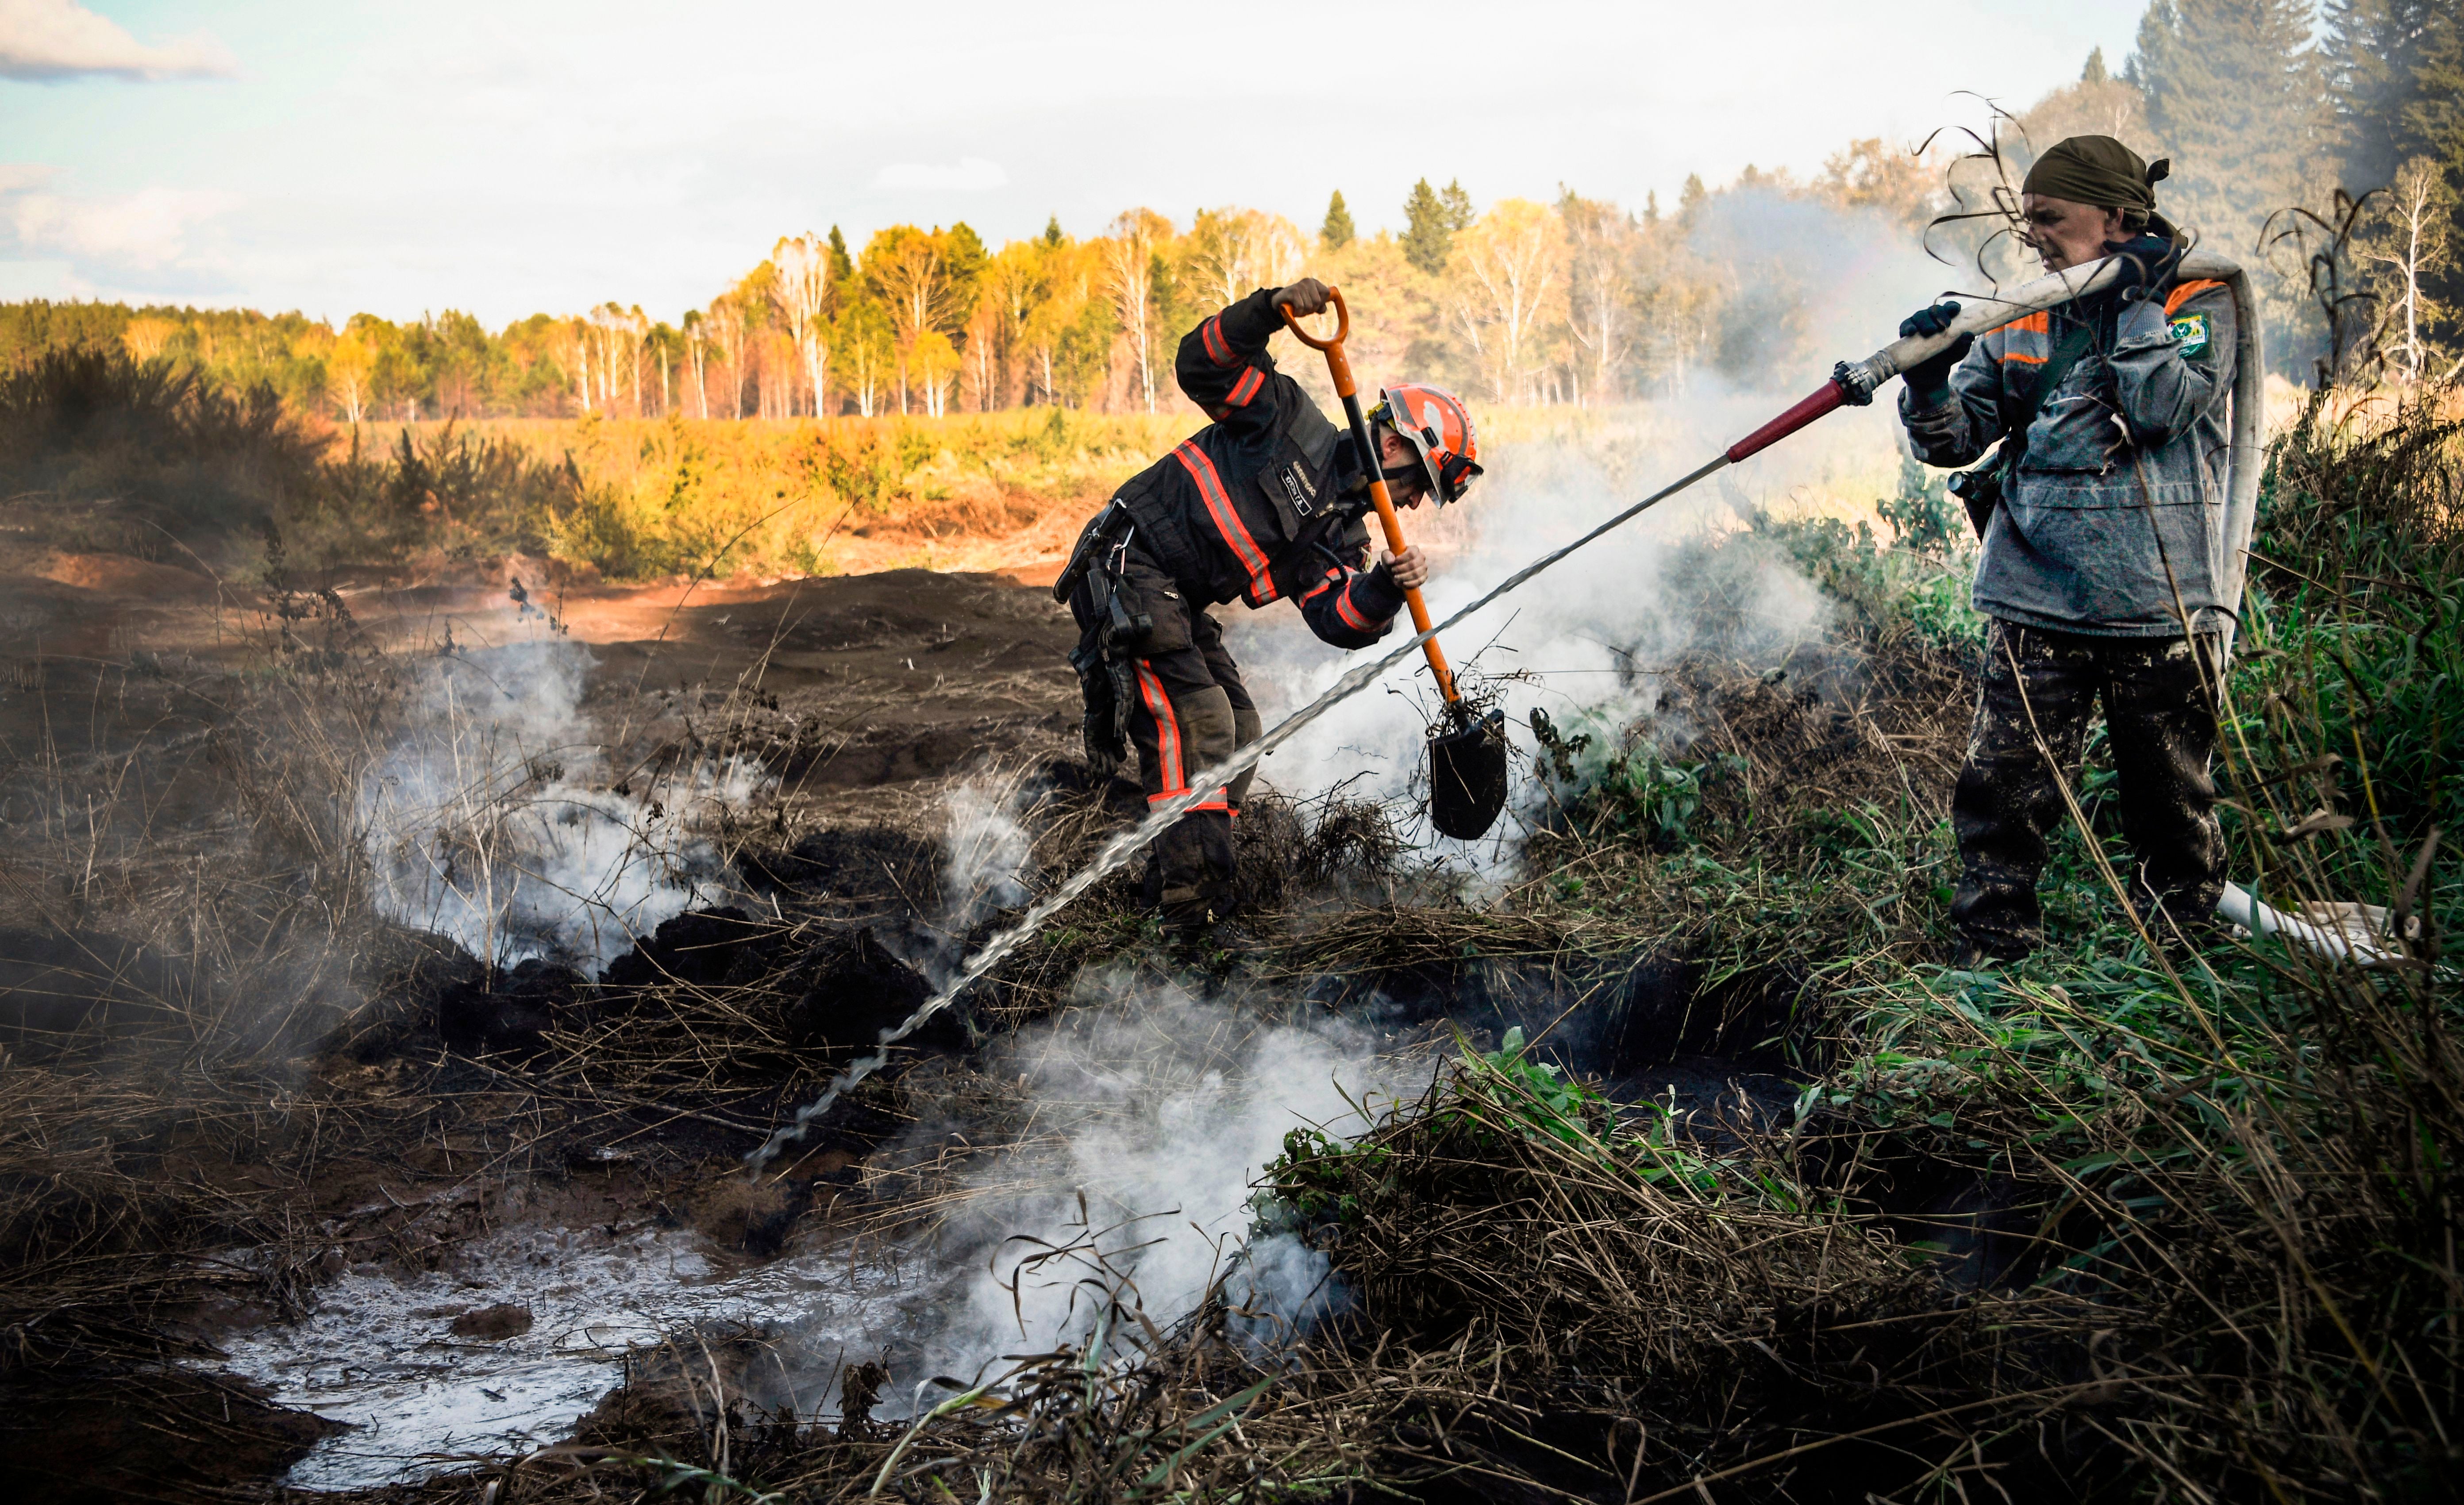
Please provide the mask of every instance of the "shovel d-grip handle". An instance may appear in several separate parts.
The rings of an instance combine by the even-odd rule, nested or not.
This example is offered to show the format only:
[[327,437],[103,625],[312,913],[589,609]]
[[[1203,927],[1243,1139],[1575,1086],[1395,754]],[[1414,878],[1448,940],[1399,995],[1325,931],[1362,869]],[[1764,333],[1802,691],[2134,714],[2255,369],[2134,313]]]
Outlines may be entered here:
[[[1344,345],[1349,330],[1348,308],[1338,288],[1328,289],[1338,319],[1336,334],[1325,340],[1312,337],[1301,325],[1288,304],[1277,304],[1287,328],[1304,343],[1326,354],[1330,375],[1350,425],[1355,452],[1368,473],[1371,498],[1380,520],[1390,554],[1399,556],[1407,547],[1382,472],[1381,455],[1373,445]],[[1461,720],[1464,711],[1454,677],[1437,640],[1431,635],[1421,645],[1441,695]],[[1429,634],[1433,621],[1418,587],[1405,587],[1406,602],[1417,634]]]
[[1349,333],[1348,308],[1338,289],[1330,288],[1329,293],[1337,315],[1338,326],[1334,334],[1324,340],[1313,337],[1300,324],[1287,304],[1278,303],[1287,327],[1303,343],[1314,349],[1331,354],[1333,363],[1341,363],[1342,381],[1348,384],[1350,380],[1348,362],[1343,358],[1342,349]]

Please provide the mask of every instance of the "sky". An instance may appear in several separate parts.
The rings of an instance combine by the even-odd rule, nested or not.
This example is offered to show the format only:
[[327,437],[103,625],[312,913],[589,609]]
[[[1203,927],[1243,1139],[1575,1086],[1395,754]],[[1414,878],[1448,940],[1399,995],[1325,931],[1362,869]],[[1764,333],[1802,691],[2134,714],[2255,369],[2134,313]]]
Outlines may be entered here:
[[613,299],[666,319],[705,302],[788,234],[842,226],[853,245],[885,224],[968,222],[993,245],[1060,224],[1083,236],[1137,204],[1185,224],[1198,208],[1262,207],[1313,231],[1337,188],[1363,232],[1397,228],[1412,182],[1459,180],[1477,203],[1573,189],[1638,207],[1651,191],[1670,201],[1690,172],[1721,184],[1749,163],[1809,174],[1854,137],[1911,145],[1938,127],[1984,123],[1983,97],[2018,109],[2077,76],[2092,47],[2120,69],[2145,1],[1763,0],[1751,7],[1670,3],[1354,4],[1345,0],[1173,7],[1105,0],[645,4],[627,0],[431,0],[419,6],[339,0],[0,0],[0,298],[103,298],[410,319],[451,306],[495,326],[534,312],[573,313]]

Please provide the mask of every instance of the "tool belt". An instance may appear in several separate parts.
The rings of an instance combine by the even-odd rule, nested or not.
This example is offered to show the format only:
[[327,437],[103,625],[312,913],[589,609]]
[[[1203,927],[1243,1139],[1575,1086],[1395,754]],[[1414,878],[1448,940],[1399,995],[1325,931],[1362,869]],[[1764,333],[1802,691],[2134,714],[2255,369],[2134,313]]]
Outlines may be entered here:
[[1089,520],[1054,587],[1056,601],[1067,603],[1083,588],[1089,607],[1080,640],[1068,657],[1079,677],[1085,708],[1083,731],[1089,768],[1099,777],[1109,777],[1129,759],[1128,717],[1135,693],[1133,665],[1153,634],[1154,620],[1126,582],[1126,557],[1134,528],[1127,510],[1116,499]]

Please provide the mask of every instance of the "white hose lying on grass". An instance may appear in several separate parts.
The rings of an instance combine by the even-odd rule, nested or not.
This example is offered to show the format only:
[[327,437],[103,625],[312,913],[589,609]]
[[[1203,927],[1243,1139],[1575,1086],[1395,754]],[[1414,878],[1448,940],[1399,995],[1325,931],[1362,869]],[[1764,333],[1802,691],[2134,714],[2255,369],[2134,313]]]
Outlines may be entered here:
[[[2402,960],[2397,954],[2355,938],[2352,925],[2328,926],[2287,915],[2269,906],[2236,884],[2227,883],[2216,910],[2219,916],[2258,937],[2281,936],[2332,962],[2349,962],[2365,967],[2390,963]],[[2359,928],[2368,934],[2365,920]]]

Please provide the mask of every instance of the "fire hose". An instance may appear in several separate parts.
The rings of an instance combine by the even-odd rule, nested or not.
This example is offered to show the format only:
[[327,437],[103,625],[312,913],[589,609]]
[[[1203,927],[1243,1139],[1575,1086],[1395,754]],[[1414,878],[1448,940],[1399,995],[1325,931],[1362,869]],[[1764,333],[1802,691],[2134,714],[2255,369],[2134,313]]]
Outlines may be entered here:
[[[1199,801],[1238,779],[1328,711],[1358,693],[1452,629],[1576,552],[1721,470],[1745,460],[1844,406],[1868,406],[1882,384],[1969,335],[1980,335],[2030,314],[2057,307],[2110,287],[2125,271],[2125,258],[2108,257],[1990,296],[1962,296],[1960,314],[1937,335],[1903,337],[1859,362],[1840,362],[1822,387],[1684,476],[1619,511],[1579,537],[1528,564],[1439,624],[1416,620],[1417,633],[1372,662],[1352,669],[1307,705],[1218,764],[1189,778],[1185,790],[1155,805],[1141,822],[1112,837],[1087,866],[983,944],[956,977],[903,1024],[881,1033],[877,1050],[852,1063],[818,1099],[803,1108],[747,1159],[756,1174],[845,1094],[887,1063],[889,1050],[943,1009],[1095,883],[1126,865]],[[2236,339],[2227,498],[2220,531],[2222,601],[2238,604],[2246,577],[2248,545],[2255,523],[2262,453],[2263,352],[2255,297],[2239,265],[2216,254],[2193,250],[2179,263],[2179,277],[2225,282],[2235,306]],[[2269,931],[2305,941],[2307,929],[2287,922]],[[2227,626],[2222,649],[2230,655],[2233,632]]]

